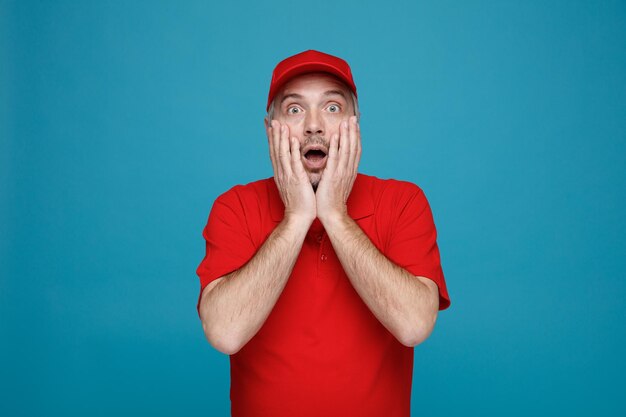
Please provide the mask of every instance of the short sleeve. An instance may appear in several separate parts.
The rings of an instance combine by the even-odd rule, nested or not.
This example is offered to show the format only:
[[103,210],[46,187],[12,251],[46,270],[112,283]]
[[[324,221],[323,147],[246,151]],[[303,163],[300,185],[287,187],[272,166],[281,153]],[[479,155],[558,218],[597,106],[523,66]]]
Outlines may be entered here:
[[254,256],[256,249],[251,238],[246,221],[244,208],[241,201],[234,188],[219,196],[214,202],[205,227],[202,234],[205,241],[205,256],[197,268],[196,273],[200,280],[200,293],[197,306],[198,314],[202,292],[209,283],[240,268]]
[[440,260],[440,255],[436,239],[437,234],[430,206],[422,190],[414,184],[406,200],[397,207],[398,211],[397,218],[389,239],[386,254],[389,259],[415,276],[420,276],[431,279],[437,284],[439,292],[439,310],[443,310],[449,307],[450,301]]

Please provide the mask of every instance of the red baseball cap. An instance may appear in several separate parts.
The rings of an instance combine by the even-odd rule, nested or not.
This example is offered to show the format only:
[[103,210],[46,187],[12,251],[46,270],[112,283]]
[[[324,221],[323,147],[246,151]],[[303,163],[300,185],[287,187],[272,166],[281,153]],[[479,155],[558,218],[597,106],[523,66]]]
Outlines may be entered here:
[[317,51],[313,50],[308,50],[289,57],[278,63],[273,72],[266,109],[268,110],[276,94],[285,83],[296,76],[306,73],[315,72],[325,72],[336,76],[349,87],[356,97],[357,93],[350,67],[346,61],[338,57]]

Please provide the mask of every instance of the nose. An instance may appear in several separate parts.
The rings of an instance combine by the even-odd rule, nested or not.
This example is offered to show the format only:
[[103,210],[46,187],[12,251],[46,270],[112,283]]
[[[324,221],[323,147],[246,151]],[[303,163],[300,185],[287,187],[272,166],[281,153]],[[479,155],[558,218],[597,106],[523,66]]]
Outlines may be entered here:
[[323,120],[320,116],[319,112],[315,110],[309,111],[305,120],[305,136],[320,135],[324,136],[324,125]]

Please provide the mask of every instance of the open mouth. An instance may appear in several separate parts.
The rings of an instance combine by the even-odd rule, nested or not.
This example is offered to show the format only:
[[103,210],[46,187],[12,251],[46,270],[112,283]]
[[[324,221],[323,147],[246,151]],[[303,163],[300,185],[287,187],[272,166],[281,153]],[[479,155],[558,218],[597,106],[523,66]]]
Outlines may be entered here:
[[312,149],[307,152],[304,156],[307,160],[314,162],[319,161],[325,158],[327,154],[323,151],[318,149]]
[[310,149],[304,153],[304,165],[310,169],[317,169],[321,168],[325,165],[327,158],[326,152],[322,149]]

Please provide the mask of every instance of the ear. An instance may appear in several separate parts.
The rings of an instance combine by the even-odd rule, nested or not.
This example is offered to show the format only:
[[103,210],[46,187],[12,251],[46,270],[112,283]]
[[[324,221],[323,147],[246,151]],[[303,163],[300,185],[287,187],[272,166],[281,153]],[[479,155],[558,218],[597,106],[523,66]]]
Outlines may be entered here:
[[269,138],[270,135],[269,130],[270,126],[270,122],[267,116],[265,116],[264,119],[264,123],[267,137]]

